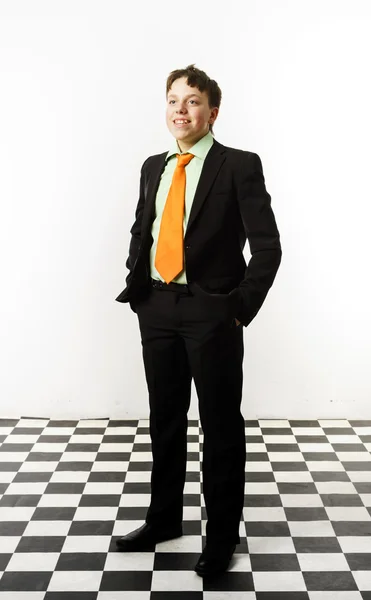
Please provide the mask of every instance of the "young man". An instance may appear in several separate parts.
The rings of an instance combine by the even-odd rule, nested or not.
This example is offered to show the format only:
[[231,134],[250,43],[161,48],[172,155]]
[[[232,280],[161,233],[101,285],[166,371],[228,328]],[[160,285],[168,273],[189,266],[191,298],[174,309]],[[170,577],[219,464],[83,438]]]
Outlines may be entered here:
[[[151,477],[151,501],[145,524],[117,541],[118,549],[125,551],[141,551],[156,543],[182,535],[183,499],[187,457],[187,415],[190,403],[192,377],[196,386],[203,436],[203,491],[207,515],[206,545],[194,570],[202,576],[225,571],[240,539],[239,528],[244,502],[246,448],[244,419],[240,411],[243,379],[243,330],[258,313],[274,280],[281,261],[280,237],[271,207],[271,198],[266,190],[261,160],[256,153],[227,147],[214,140],[212,129],[219,111],[221,92],[217,83],[193,65],[171,72],[167,80],[166,91],[167,102],[166,119],[169,130],[175,139],[169,151],[149,157],[141,168],[140,191],[126,266],[129,270],[126,287],[115,300],[128,303],[139,319],[144,365],[149,395],[153,467]],[[250,245],[251,257],[247,266],[243,254],[246,238]]]

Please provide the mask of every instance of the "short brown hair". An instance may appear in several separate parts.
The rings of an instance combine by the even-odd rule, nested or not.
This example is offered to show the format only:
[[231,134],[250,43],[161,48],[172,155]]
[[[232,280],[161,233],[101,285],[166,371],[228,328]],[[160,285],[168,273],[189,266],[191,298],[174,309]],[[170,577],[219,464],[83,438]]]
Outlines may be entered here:
[[[185,68],[172,71],[169,75],[166,82],[166,97],[174,81],[180,78],[186,77],[187,84],[191,87],[197,87],[201,93],[206,91],[208,98],[209,108],[219,107],[221,102],[222,93],[216,81],[209,78],[205,72],[195,67],[193,63]],[[209,128],[210,133],[213,134],[213,125],[210,123]]]

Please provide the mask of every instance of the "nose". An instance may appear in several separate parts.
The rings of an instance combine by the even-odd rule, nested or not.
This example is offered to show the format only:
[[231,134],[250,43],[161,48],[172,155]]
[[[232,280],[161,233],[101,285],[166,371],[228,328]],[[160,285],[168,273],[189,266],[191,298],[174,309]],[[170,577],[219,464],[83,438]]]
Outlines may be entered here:
[[178,113],[181,112],[183,113],[186,112],[186,107],[184,103],[180,102],[179,105],[179,106],[176,112]]

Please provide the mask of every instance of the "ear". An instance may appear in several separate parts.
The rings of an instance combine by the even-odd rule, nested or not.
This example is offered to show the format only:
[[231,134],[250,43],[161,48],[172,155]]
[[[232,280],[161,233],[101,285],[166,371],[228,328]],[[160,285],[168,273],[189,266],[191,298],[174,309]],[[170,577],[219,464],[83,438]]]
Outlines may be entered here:
[[215,121],[218,115],[219,109],[218,107],[214,107],[211,112],[210,118],[209,119],[209,123],[213,124]]

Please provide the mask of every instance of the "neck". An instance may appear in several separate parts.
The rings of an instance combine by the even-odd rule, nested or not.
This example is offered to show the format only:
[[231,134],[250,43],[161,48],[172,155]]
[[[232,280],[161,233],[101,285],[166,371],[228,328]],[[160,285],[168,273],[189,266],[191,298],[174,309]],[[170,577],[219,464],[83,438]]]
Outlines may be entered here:
[[177,140],[177,144],[181,152],[186,152],[196,144],[199,140],[205,136],[208,132],[201,134],[197,139],[195,139],[190,142],[184,142],[181,140]]

